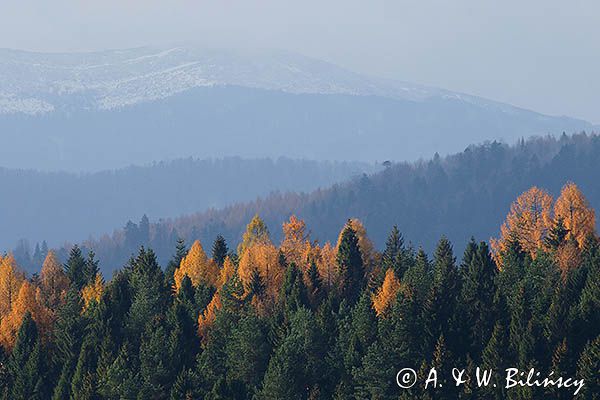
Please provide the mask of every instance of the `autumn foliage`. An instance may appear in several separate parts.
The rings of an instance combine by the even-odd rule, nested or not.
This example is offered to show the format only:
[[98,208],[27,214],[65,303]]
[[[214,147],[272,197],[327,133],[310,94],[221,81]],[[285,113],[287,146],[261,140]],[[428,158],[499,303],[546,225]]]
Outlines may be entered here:
[[395,300],[400,289],[401,285],[399,280],[392,269],[387,269],[384,280],[382,285],[372,297],[373,301],[373,306],[378,316],[383,316],[386,311]]
[[587,238],[595,234],[595,212],[589,205],[583,194],[574,183],[567,183],[562,189],[560,195],[555,203],[550,195],[543,189],[533,187],[519,196],[511,206],[510,211],[501,227],[501,234],[499,239],[492,239],[491,244],[495,260],[501,268],[502,262],[502,256],[513,242],[517,245],[532,258],[536,257],[538,250],[549,250],[549,243],[553,241],[551,233],[553,229],[564,226],[565,232],[565,237],[560,239],[563,243],[556,243],[556,260],[563,269],[568,269],[584,244]]
[[191,280],[193,285],[205,284],[214,286],[217,284],[219,277],[219,271],[216,263],[208,258],[200,242],[199,241],[195,241],[186,256],[181,261],[179,268],[177,268],[174,274],[175,289],[178,291],[182,280],[186,274]]
[[565,226],[568,232],[567,237],[577,242],[578,246],[582,247],[587,237],[595,232],[595,211],[589,205],[586,198],[574,183],[570,182],[562,188],[561,193],[554,206],[554,219],[562,218]]

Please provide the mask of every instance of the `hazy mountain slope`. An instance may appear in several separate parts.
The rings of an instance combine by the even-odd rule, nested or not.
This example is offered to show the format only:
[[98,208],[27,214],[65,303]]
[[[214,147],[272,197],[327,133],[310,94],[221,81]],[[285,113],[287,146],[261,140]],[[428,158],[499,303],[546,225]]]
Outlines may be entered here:
[[0,248],[11,248],[19,238],[28,238],[32,243],[46,239],[50,245],[58,245],[67,240],[72,241],[112,230],[128,219],[138,220],[145,213],[152,219],[172,217],[213,207],[221,207],[241,201],[248,201],[277,190],[287,191],[292,190],[309,191],[345,180],[355,175],[380,169],[372,165],[353,163],[336,163],[281,159],[274,161],[266,159],[248,160],[237,158],[216,160],[195,160],[189,159],[160,163],[144,167],[130,167],[125,169],[86,174],[50,173],[4,169],[0,169],[0,186],[4,192],[0,199]]
[[570,132],[591,127],[587,122],[564,117],[552,117],[472,96],[400,82],[369,78],[321,61],[283,52],[242,53],[222,50],[204,50],[184,47],[171,49],[146,48],[75,54],[45,54],[0,50],[0,130],[6,145],[0,147],[0,164],[9,167],[47,169],[96,170],[188,156],[205,158],[226,156],[265,157],[285,156],[329,160],[413,160],[437,152],[444,154],[461,150],[469,144],[491,139],[511,141],[534,134]]
[[[199,238],[207,247],[218,233],[224,234],[233,246],[239,241],[245,226],[256,212],[267,222],[275,242],[281,238],[281,223],[293,213],[306,220],[314,239],[334,241],[347,218],[358,217],[363,221],[371,238],[381,247],[392,225],[397,224],[407,239],[424,246],[430,252],[442,234],[447,234],[459,253],[472,235],[482,241],[496,235],[512,201],[522,192],[534,185],[546,188],[556,197],[567,180],[578,184],[594,208],[600,207],[600,189],[597,184],[597,177],[600,173],[600,136],[577,135],[573,137],[535,139],[512,147],[496,143],[482,146],[473,146],[462,152],[444,159],[436,159],[416,164],[397,164],[381,172],[309,194],[277,194],[252,202],[182,217],[152,225],[149,245],[156,249],[163,263],[172,255],[175,237],[180,234],[190,241]],[[118,231],[112,238],[106,237],[99,241],[86,242],[86,246],[94,248],[105,262],[104,267],[120,265],[133,250],[122,244],[128,235]]]

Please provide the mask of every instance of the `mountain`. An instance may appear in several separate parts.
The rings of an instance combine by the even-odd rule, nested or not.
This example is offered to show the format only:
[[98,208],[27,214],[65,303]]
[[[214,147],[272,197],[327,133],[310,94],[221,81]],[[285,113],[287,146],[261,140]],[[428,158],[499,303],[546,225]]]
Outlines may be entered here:
[[27,238],[33,243],[45,240],[53,246],[110,231],[127,219],[139,220],[144,213],[154,220],[205,210],[211,207],[220,208],[237,202],[254,200],[257,196],[265,196],[274,191],[310,191],[349,179],[353,176],[380,170],[378,166],[359,163],[321,162],[280,158],[276,160],[264,159],[249,160],[237,158],[203,160],[185,159],[108,171],[78,174],[59,172],[43,172],[0,168],[0,182],[4,195],[0,197],[0,248],[10,248],[21,238]]
[[540,186],[556,197],[565,183],[573,180],[586,195],[593,209],[600,207],[600,189],[596,183],[600,172],[600,136],[580,134],[571,136],[535,138],[510,146],[496,142],[469,147],[461,153],[414,163],[398,163],[372,175],[365,174],[354,179],[306,194],[297,193],[275,194],[249,202],[150,224],[150,238],[145,242],[125,231],[117,231],[114,235],[84,242],[84,247],[94,249],[105,262],[104,267],[108,274],[113,266],[122,265],[130,254],[140,245],[149,245],[157,251],[160,260],[164,263],[173,254],[176,237],[182,236],[189,242],[199,238],[208,249],[217,234],[223,234],[233,249],[240,240],[246,225],[257,212],[269,227],[273,239],[276,243],[282,238],[281,223],[294,214],[304,219],[314,238],[322,242],[336,240],[340,228],[348,218],[357,217],[363,222],[370,237],[379,249],[383,247],[391,226],[397,224],[407,241],[423,246],[430,253],[442,235],[448,235],[458,254],[472,236],[479,240],[485,240],[498,235],[500,225],[508,213],[512,201],[520,194],[532,186]]
[[493,138],[510,142],[529,135],[590,130],[590,123],[566,117],[552,117],[474,96],[407,83],[364,76],[325,62],[282,51],[242,51],[203,49],[192,47],[160,48],[147,47],[88,53],[50,54],[0,49],[0,130],[5,145],[0,147],[0,163],[6,167],[86,171],[106,169],[190,156],[203,158],[228,156],[305,158],[321,160],[414,160],[435,153],[446,154],[464,149],[467,145]]

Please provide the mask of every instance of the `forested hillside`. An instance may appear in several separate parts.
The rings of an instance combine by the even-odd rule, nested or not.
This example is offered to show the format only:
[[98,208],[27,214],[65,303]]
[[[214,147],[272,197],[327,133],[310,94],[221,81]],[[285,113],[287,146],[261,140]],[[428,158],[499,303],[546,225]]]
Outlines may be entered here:
[[[0,169],[0,186],[5,195],[0,197],[0,247],[5,248],[13,247],[21,237],[28,239],[32,245],[22,244],[15,254],[22,265],[28,266],[26,251],[33,258],[35,251],[35,243],[46,240],[51,247],[112,231],[129,219],[138,220],[145,214],[150,218],[156,220],[205,210],[211,207],[222,207],[239,202],[250,201],[259,196],[265,196],[274,191],[309,191],[328,186],[361,174],[382,170],[380,165],[346,162],[320,162],[280,158],[276,160],[231,158],[199,160],[190,158],[101,172],[77,174],[61,172],[54,173],[25,170]],[[36,270],[42,261],[38,256],[34,262]]]
[[[123,265],[130,255],[141,245],[151,245],[162,264],[171,256],[177,237],[183,237],[189,242],[198,239],[208,244],[220,233],[230,242],[237,243],[241,238],[246,222],[258,213],[270,229],[276,243],[282,238],[282,231],[278,227],[281,221],[294,214],[306,221],[314,237],[322,241],[334,241],[341,225],[351,216],[362,220],[377,248],[383,248],[390,224],[397,224],[407,240],[432,251],[441,235],[445,233],[461,252],[465,243],[473,236],[483,241],[495,236],[512,200],[530,186],[538,185],[547,189],[551,195],[557,196],[565,182],[573,181],[586,193],[592,206],[600,209],[600,187],[597,182],[600,171],[600,136],[579,134],[571,136],[535,138],[510,146],[496,142],[467,148],[463,152],[444,158],[436,156],[430,161],[393,164],[383,171],[370,176],[364,175],[351,181],[307,194],[292,193],[271,195],[251,202],[150,224],[129,224],[127,228],[112,235],[85,242],[84,247],[94,249],[102,261],[102,268],[107,273]],[[61,258],[66,258],[67,249],[62,249]]]
[[[514,201],[491,252],[487,242],[468,241],[459,262],[448,238],[441,236],[432,255],[407,244],[396,227],[391,227],[383,253],[376,250],[359,219],[347,220],[334,244],[315,242],[305,222],[293,216],[283,224],[283,240],[277,246],[260,217],[251,219],[237,248],[218,235],[208,255],[200,240],[188,247],[181,240],[163,271],[151,249],[143,247],[106,283],[93,254],[85,254],[75,245],[64,267],[50,250],[39,273],[27,278],[10,254],[0,259],[0,391],[6,399],[306,399],[570,399],[597,399],[600,392],[600,244],[595,228],[595,213],[577,186],[567,182],[555,202],[543,188],[532,187]],[[504,368],[516,368],[524,374],[532,373],[538,383],[549,375],[554,385],[505,385]],[[404,390],[397,372],[404,368],[414,368],[416,384]],[[489,385],[477,386],[474,373],[478,367],[494,371]],[[457,387],[452,377],[453,367],[465,370],[465,381]],[[438,384],[423,385],[434,367]]]

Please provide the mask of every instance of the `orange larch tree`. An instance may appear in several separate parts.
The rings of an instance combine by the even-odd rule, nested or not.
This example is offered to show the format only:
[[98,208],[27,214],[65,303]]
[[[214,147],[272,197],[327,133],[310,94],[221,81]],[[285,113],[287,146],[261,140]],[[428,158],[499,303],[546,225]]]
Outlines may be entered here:
[[201,339],[205,340],[207,333],[208,329],[212,326],[216,318],[216,313],[222,306],[221,300],[220,293],[217,291],[204,311],[199,315],[198,320],[198,333]]
[[309,235],[306,231],[306,225],[304,221],[299,219],[294,215],[292,215],[287,223],[283,223],[283,229],[284,237],[280,248],[284,255],[288,263],[294,263],[302,270],[304,270],[311,248]]
[[218,284],[217,289],[222,288],[227,282],[236,272],[236,267],[234,263],[228,255],[224,261],[223,266],[220,271]]
[[175,289],[178,291],[184,276],[187,275],[194,286],[198,286],[200,283],[216,287],[218,283],[219,273],[219,268],[213,260],[209,260],[199,240],[196,240],[191,247],[188,253],[181,261],[180,267],[175,270],[174,275]]
[[491,243],[495,258],[497,263],[501,264],[500,255],[507,249],[509,244],[513,241],[517,241],[523,250],[527,252],[534,258],[538,250],[544,245],[544,241],[548,233],[552,226],[552,208],[553,198],[544,190],[536,187],[532,187],[527,191],[520,195],[512,205],[504,223],[501,227],[501,235],[499,239],[492,239]]
[[568,230],[567,237],[577,242],[581,249],[587,237],[595,233],[595,212],[589,205],[587,200],[583,194],[574,183],[569,182],[562,188],[561,193],[556,202],[554,208],[554,215],[556,219],[562,218],[565,228]]
[[16,301],[20,288],[25,279],[23,272],[18,267],[13,255],[10,254],[3,258],[0,264],[0,318],[3,318],[10,313],[14,302]]
[[262,219],[256,214],[247,226],[242,238],[242,240],[237,249],[238,256],[242,256],[245,250],[254,244],[271,244],[271,241],[268,228]]
[[331,245],[328,241],[321,249],[318,257],[316,261],[319,274],[324,284],[329,288],[330,288],[336,285],[338,278],[338,271],[337,267],[336,258],[337,252],[335,247]]
[[258,242],[245,249],[239,263],[238,271],[238,275],[245,288],[250,284],[254,271],[258,271],[266,288],[266,292],[273,298],[277,297],[283,278],[283,270],[279,264],[279,253],[276,247],[269,243],[262,243]]
[[104,280],[101,274],[97,272],[94,282],[90,283],[83,288],[81,292],[82,298],[84,302],[83,311],[87,310],[92,301],[99,302],[101,297],[104,290]]
[[378,289],[376,293],[372,295],[373,307],[379,317],[384,315],[386,311],[394,302],[401,287],[401,283],[391,268],[386,271],[386,274],[382,286]]
[[65,273],[61,264],[55,254],[51,249],[44,260],[40,274],[40,286],[45,306],[55,312],[64,301],[69,285],[69,280]]
[[45,337],[49,335],[51,322],[47,311],[39,301],[41,296],[39,288],[35,288],[32,284],[25,280],[23,281],[10,311],[0,322],[0,343],[7,348],[12,348],[23,319],[26,313],[30,312],[37,325],[40,332],[40,336]]

